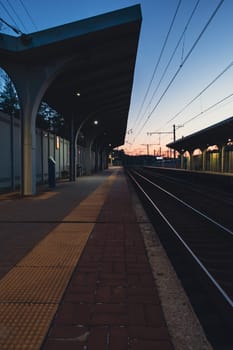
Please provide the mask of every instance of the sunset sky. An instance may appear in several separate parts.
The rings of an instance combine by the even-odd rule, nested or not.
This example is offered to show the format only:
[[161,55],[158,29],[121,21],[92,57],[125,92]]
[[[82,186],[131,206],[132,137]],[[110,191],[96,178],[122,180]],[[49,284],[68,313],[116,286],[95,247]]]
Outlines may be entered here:
[[[141,4],[142,15],[143,19],[137,57],[126,139],[124,150],[129,153],[146,153],[146,144],[151,144],[150,153],[157,152],[159,148],[165,149],[165,145],[173,140],[173,125],[175,125],[177,139],[233,116],[233,23],[232,19],[233,9],[233,0],[145,0],[139,1],[115,0],[42,0],[38,1],[30,0],[0,0],[0,16],[10,24],[18,27],[23,33],[28,33],[49,28],[137,4]],[[11,35],[15,35],[7,26],[2,26],[1,31]],[[158,134],[164,132],[168,134]]]

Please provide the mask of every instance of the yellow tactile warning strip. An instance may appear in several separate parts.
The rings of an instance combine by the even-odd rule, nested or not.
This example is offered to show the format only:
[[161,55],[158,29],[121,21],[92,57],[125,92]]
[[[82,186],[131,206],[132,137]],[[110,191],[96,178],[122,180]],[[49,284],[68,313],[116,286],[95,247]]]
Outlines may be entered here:
[[17,192],[12,192],[8,193],[1,193],[0,196],[0,201],[3,200],[13,200],[17,198],[19,198],[19,193]]
[[[63,221],[68,221],[93,222],[95,217],[97,217],[99,213],[103,203],[105,199],[106,193],[108,190],[110,182],[109,182],[102,184],[101,188],[94,192],[95,194],[93,197],[89,196],[80,206],[76,208],[68,215],[66,217]],[[112,175],[109,180],[110,181],[116,178]]]
[[44,192],[34,197],[30,197],[30,199],[37,200],[42,200],[47,199],[54,196],[58,194],[58,192]]
[[58,306],[57,304],[33,304],[29,303],[21,304],[16,304],[13,303],[9,304],[0,304],[0,350],[31,350],[38,349],[49,327],[51,319],[51,315],[54,315]]
[[87,223],[75,224],[61,224],[56,227],[44,240],[33,249],[29,255],[28,255],[17,264],[18,267],[72,267],[76,264],[77,260],[77,256],[80,252],[81,247],[85,244],[88,237],[93,228],[93,223]]
[[[0,281],[0,350],[36,350],[40,348],[49,328],[51,322],[55,314],[63,294],[90,234],[110,188],[116,176],[113,174],[87,198],[68,215],[64,218],[64,222],[60,224],[53,230],[27,255],[6,275]],[[85,221],[82,223],[66,223],[66,221]],[[88,221],[91,223],[83,223]]]
[[52,268],[41,267],[35,268],[30,268],[27,267],[23,268],[14,268],[6,277],[1,284],[1,292],[0,296],[1,300],[1,303],[10,303],[8,302],[17,303],[58,303],[61,297],[65,287],[67,283],[67,276],[71,274],[71,269],[63,268],[56,269]]
[[[36,196],[32,197],[32,196],[27,197],[26,199],[33,200],[44,200],[54,196],[58,194],[60,192],[54,192],[48,191],[50,192],[45,192],[41,193]],[[21,198],[21,196],[19,192],[13,192],[9,193],[4,193],[0,194],[0,201],[2,200],[6,200],[10,201]]]

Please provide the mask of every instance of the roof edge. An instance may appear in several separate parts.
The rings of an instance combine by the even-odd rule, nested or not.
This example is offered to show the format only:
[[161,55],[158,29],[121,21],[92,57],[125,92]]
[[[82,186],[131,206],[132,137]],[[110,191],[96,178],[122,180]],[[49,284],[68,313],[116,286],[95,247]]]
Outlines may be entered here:
[[173,148],[174,146],[186,141],[192,138],[200,135],[206,133],[206,132],[219,126],[228,124],[229,122],[233,122],[233,116],[230,117],[212,125],[206,128],[200,130],[194,133],[188,135],[184,137],[178,139],[174,142],[171,142],[165,145],[168,147]]
[[54,27],[40,31],[22,35],[18,37],[16,37],[0,33],[0,49],[4,51],[20,52],[56,43],[57,42],[71,39],[97,31],[107,29],[112,27],[138,21],[136,22],[141,22],[142,18],[140,4],[124,8],[92,17]]

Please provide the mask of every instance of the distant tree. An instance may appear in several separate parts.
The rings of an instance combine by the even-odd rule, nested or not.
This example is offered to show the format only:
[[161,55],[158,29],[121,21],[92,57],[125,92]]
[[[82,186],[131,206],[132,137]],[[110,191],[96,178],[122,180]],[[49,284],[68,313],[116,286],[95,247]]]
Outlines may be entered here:
[[64,123],[64,119],[59,113],[49,106],[46,102],[42,102],[39,109],[37,117],[37,127],[41,128],[44,130],[52,132],[58,135],[62,135],[63,133]]
[[1,93],[4,84],[5,76],[6,73],[5,72],[1,67],[0,69],[0,91]]
[[[12,116],[19,117],[20,107],[16,91],[12,82],[9,76],[1,69],[0,70],[0,110]],[[38,111],[36,122],[36,126],[46,131],[52,132],[58,135],[64,136],[65,124],[64,119],[61,115],[48,105],[46,102],[42,101]]]
[[65,126],[65,122],[64,118],[61,114],[57,113],[55,117],[53,118],[52,122],[52,126],[53,132],[57,134],[57,135],[64,136]]
[[36,122],[36,126],[39,128],[44,130],[45,131],[49,131],[50,129],[50,120],[48,116],[47,115],[46,109],[46,105],[42,102],[38,111]]
[[0,92],[0,110],[10,115],[17,116],[18,118],[19,114],[20,108],[18,99],[16,91],[12,82],[10,78],[7,74],[4,74],[3,77],[4,80],[2,88]]

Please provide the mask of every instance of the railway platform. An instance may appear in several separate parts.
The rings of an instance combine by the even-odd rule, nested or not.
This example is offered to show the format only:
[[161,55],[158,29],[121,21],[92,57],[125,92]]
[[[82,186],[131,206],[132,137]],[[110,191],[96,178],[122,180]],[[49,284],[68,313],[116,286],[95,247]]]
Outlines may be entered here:
[[[211,349],[205,337],[192,325],[193,339],[187,330],[175,325],[179,316],[174,310],[170,321],[161,299],[161,290],[158,286],[155,276],[163,275],[158,265],[152,266],[150,257],[153,253],[145,240],[140,225],[150,225],[148,218],[136,209],[133,190],[127,181],[122,168],[114,167],[94,176],[78,178],[75,183],[65,182],[58,183],[53,190],[43,187],[36,197],[20,198],[15,194],[0,195],[0,349],[15,350],[85,350],[122,350],[131,349],[136,350]],[[169,303],[176,304],[173,298]],[[180,300],[182,305],[188,302]]]

